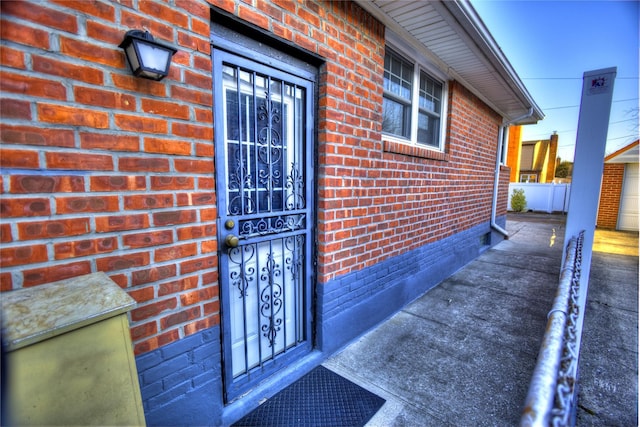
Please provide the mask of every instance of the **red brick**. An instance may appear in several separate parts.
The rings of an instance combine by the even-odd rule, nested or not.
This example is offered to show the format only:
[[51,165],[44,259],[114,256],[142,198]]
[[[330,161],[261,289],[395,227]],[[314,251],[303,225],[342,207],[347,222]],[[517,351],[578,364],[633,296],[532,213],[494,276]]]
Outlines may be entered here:
[[12,68],[25,69],[25,56],[24,52],[3,45],[3,49],[0,52],[0,63],[4,66]]
[[50,50],[49,35],[47,31],[38,29],[3,19],[0,22],[0,35],[3,40],[9,41],[46,50]]
[[[195,2],[191,0],[176,0],[175,2],[176,6],[193,16],[191,18],[193,21],[195,17],[199,17],[202,20],[206,20],[208,25],[210,18],[210,11],[208,7],[205,3]],[[206,34],[208,36],[208,30]]]
[[173,26],[168,24],[161,23],[156,19],[143,14],[139,14],[122,8],[121,15],[121,25],[130,28],[143,28],[148,30],[158,41],[171,43],[173,35]]
[[182,224],[191,223],[196,222],[196,212],[192,210],[177,210],[175,211],[169,211],[152,213],[153,218],[155,226],[164,226]]
[[218,267],[217,266],[217,257],[210,255],[209,256],[198,258],[193,259],[180,263],[180,270],[181,274],[187,274],[199,271]]
[[[212,106],[213,102],[213,98],[210,91],[201,90],[197,90],[193,88],[189,87],[175,86],[171,86],[171,98],[173,99],[180,100],[185,102],[207,106]],[[174,129],[174,134],[182,136],[188,136],[181,134],[175,133]],[[181,124],[184,128],[185,124]]]
[[220,310],[220,300],[216,300],[211,302],[204,304],[204,314],[207,315],[215,314],[219,314]]
[[135,215],[118,215],[99,217],[95,219],[96,225],[96,232],[107,232],[122,231],[143,229],[149,227],[149,217],[145,214],[139,214]]
[[192,151],[192,143],[185,141],[147,137],[144,140],[144,151],[150,153],[157,153],[173,155],[190,155]]
[[127,269],[149,265],[150,261],[150,254],[147,252],[139,252],[137,253],[129,253],[122,255],[117,255],[106,257],[96,259],[96,265],[99,271],[109,272],[117,270]]
[[160,324],[162,329],[166,329],[179,324],[185,323],[189,321],[193,320],[201,316],[201,311],[200,307],[196,306],[169,315],[160,319]]
[[119,209],[119,202],[117,196],[97,196],[93,197],[89,196],[83,196],[79,197],[70,197],[56,198],[56,208],[57,214],[87,213],[90,212],[117,212]]
[[206,189],[211,190],[215,190],[215,182],[213,178],[207,177],[199,177],[197,182],[198,182],[197,188],[201,190],[205,190]]
[[142,111],[146,113],[158,115],[165,117],[188,120],[190,118],[189,107],[186,105],[160,100],[143,98],[141,101]]
[[191,276],[174,281],[166,283],[159,285],[158,292],[158,297],[164,296],[175,293],[181,292],[187,290],[196,288],[198,285],[198,280],[197,276]]
[[176,276],[176,266],[172,264],[158,267],[153,267],[148,269],[142,270],[137,270],[132,273],[132,286],[137,286],[143,284],[150,283],[158,281],[167,279]]
[[94,67],[84,66],[54,59],[47,56],[34,55],[32,55],[33,70],[39,72],[43,73],[81,81],[90,84],[102,85],[104,81],[104,73],[100,70]]
[[181,245],[175,245],[165,248],[156,249],[155,251],[154,262],[158,263],[161,262],[169,261],[195,256],[197,253],[197,246],[194,242]]
[[173,232],[170,230],[162,230],[160,231],[155,231],[131,234],[122,237],[123,245],[127,248],[138,248],[162,245],[173,243]]
[[112,48],[106,48],[100,45],[82,40],[73,39],[68,37],[60,36],[60,52],[74,58],[82,59],[90,63],[95,63],[117,68],[125,68],[125,60],[123,51],[115,46]]
[[136,302],[141,303],[153,300],[155,296],[154,286],[146,286],[148,287],[129,289],[127,291],[130,296],[136,300]]
[[207,89],[211,90],[212,86],[212,78],[210,74],[205,75],[188,70],[184,70],[184,83],[185,83],[191,86],[198,87],[202,89]]
[[84,192],[84,178],[76,176],[51,176],[29,175],[12,175],[10,183],[10,192],[17,194],[46,193]]
[[62,83],[46,79],[37,78],[32,76],[7,72],[0,72],[0,90],[3,92],[12,93],[59,100],[66,100],[66,90]]
[[213,315],[215,316],[210,316],[205,318],[188,324],[184,326],[184,332],[186,336],[191,335],[201,330],[204,330],[210,328],[219,324],[220,320],[218,315]]
[[166,120],[146,117],[116,114],[114,119],[116,126],[123,130],[127,131],[149,133],[166,134],[168,131],[168,125]]
[[0,247],[0,263],[4,268],[13,266],[45,262],[48,260],[47,250],[46,245],[32,245],[28,246],[14,246],[10,247],[4,246]]
[[42,221],[22,222],[17,224],[18,234],[20,240],[48,239],[58,237],[66,237],[82,235],[90,233],[90,223],[88,218],[76,218],[72,219],[57,219]]
[[203,157],[213,157],[214,155],[214,151],[213,144],[208,143],[204,144],[196,143],[195,145],[196,149],[196,153],[195,151],[196,156]]
[[75,16],[52,9],[44,7],[38,3],[22,1],[4,1],[2,5],[2,14],[15,16],[46,27],[54,28],[74,34],[78,32],[77,18]]
[[107,237],[105,238],[66,242],[54,244],[54,254],[56,260],[94,255],[112,252],[118,249],[117,239],[114,237]]
[[169,299],[160,300],[150,304],[139,306],[131,311],[131,317],[133,321],[138,321],[147,319],[158,315],[165,311],[175,309],[177,306],[177,298],[167,298]]
[[265,15],[247,7],[242,4],[238,5],[238,16],[243,19],[265,29],[267,29],[269,25],[269,20]]
[[136,152],[139,151],[139,137],[136,136],[111,134],[84,133],[80,133],[80,144],[81,148],[89,150],[94,149],[103,150]]
[[73,131],[64,129],[45,129],[29,126],[13,126],[4,124],[0,124],[0,138],[2,142],[25,145],[68,147],[74,147],[74,136]]
[[173,194],[140,194],[138,195],[124,196],[124,208],[127,210],[143,210],[165,208],[174,206]]
[[146,190],[146,180],[144,176],[91,176],[90,187],[91,191],[114,191],[118,192],[123,191],[142,191]]
[[189,227],[179,228],[177,231],[178,236],[178,240],[187,240],[196,239],[204,237],[211,237],[216,235],[216,224],[209,224],[207,225],[198,225]]
[[124,157],[119,159],[119,170],[126,172],[169,172],[169,160],[165,158],[128,157]]
[[156,321],[145,323],[131,328],[131,337],[133,341],[134,341],[156,334],[158,331]]
[[189,24],[189,19],[187,15],[178,11],[174,8],[160,3],[150,2],[149,1],[140,3],[140,12],[150,16],[161,17],[162,19],[179,28],[187,28]]
[[111,74],[111,78],[116,88],[122,89],[130,91],[139,92],[144,94],[163,97],[167,96],[167,90],[165,84],[160,82],[135,77],[129,74],[124,75],[122,74]]
[[13,241],[13,238],[10,224],[6,223],[0,223],[0,243],[8,243]]
[[187,306],[210,300],[217,296],[217,287],[213,286],[181,294],[180,299],[182,306]]
[[216,200],[215,193],[211,192],[201,192],[197,193],[177,193],[177,206],[195,206],[210,205],[214,205]]
[[17,218],[24,217],[47,216],[51,214],[49,199],[43,198],[15,198],[3,197],[0,201],[0,212],[2,218]]
[[213,159],[209,160],[193,160],[175,159],[174,163],[176,171],[179,172],[197,173],[210,174],[214,172]]
[[218,244],[217,240],[206,240],[208,241],[203,241],[201,244],[201,250],[203,254],[208,253],[217,253],[218,248]]
[[159,176],[151,176],[151,190],[155,191],[178,190],[190,190],[194,189],[194,180],[192,177],[182,176],[170,176],[163,175]]
[[107,155],[93,154],[83,154],[75,152],[45,152],[46,166],[50,169],[83,170],[91,170],[108,171],[113,170],[114,166],[112,157]]
[[3,148],[0,151],[0,164],[6,168],[23,168],[34,169],[40,167],[39,156],[36,151],[18,150]]
[[45,267],[26,270],[22,271],[23,279],[23,287],[29,287],[49,283],[84,275],[91,273],[90,261],[80,261],[68,264],[57,264]]
[[82,13],[82,15],[88,15],[112,22],[115,22],[115,9],[111,4],[93,1],[73,0],[48,0],[53,3],[72,9]]
[[0,116],[5,120],[10,118],[13,119],[22,119],[29,120],[32,118],[31,111],[31,107],[29,101],[23,101],[14,99],[2,98],[0,101]]
[[87,21],[86,28],[87,36],[93,39],[99,40],[117,46],[123,41],[124,37],[123,31],[119,28],[112,25],[111,23],[107,24],[95,21]]
[[136,107],[136,101],[134,96],[121,93],[86,87],[76,86],[74,89],[74,98],[77,103],[99,107],[129,111],[134,111]]
[[75,126],[81,126],[104,129],[109,127],[109,122],[108,113],[85,109],[80,109],[76,107],[70,107],[62,105],[47,104],[38,102],[37,107],[38,117],[41,121],[49,123],[70,125]]
[[185,137],[204,140],[209,141],[213,141],[213,130],[212,126],[201,126],[184,123],[177,123],[179,122],[173,124],[172,129],[172,133],[177,136]]
[[199,209],[200,215],[201,222],[202,221],[215,221],[217,218],[217,209],[213,207],[209,208]]
[[13,289],[13,282],[12,277],[10,273],[2,272],[0,272],[0,292],[2,292],[9,291]]

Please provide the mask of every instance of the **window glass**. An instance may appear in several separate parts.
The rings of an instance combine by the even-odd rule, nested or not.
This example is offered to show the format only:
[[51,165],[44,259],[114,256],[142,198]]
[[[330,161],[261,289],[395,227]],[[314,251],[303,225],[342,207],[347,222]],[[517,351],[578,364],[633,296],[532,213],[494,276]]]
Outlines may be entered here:
[[[382,129],[384,133],[403,138],[411,142],[436,148],[440,148],[440,138],[444,88],[443,84],[420,69],[418,65],[410,62],[391,50],[387,49],[384,60],[383,99],[383,118]],[[412,117],[417,118],[417,122],[412,124]],[[417,93],[412,92],[415,85]]]
[[384,83],[385,96],[383,102],[383,132],[399,136],[406,138],[410,138],[411,122],[411,105],[413,70],[413,65],[392,54],[388,51],[385,55]]
[[433,117],[426,114],[420,113],[418,117],[418,136],[417,141],[419,144],[423,144],[428,145],[434,147],[439,147],[439,120]]
[[420,107],[434,113],[439,114],[441,102],[442,90],[442,84],[436,81],[423,72],[421,72],[420,80],[419,101]]
[[383,131],[392,134],[404,137],[409,139],[410,133],[410,115],[411,111],[409,106],[394,101],[384,97],[383,102]]

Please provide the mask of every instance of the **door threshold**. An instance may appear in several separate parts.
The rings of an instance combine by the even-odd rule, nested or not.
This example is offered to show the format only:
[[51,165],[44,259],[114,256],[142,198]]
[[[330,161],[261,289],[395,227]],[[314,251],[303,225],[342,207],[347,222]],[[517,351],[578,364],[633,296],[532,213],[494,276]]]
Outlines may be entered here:
[[314,368],[322,363],[326,357],[324,353],[318,350],[313,350],[307,355],[274,375],[243,395],[235,399],[230,403],[224,407],[222,414],[223,425],[228,426],[239,420],[273,396],[308,373]]

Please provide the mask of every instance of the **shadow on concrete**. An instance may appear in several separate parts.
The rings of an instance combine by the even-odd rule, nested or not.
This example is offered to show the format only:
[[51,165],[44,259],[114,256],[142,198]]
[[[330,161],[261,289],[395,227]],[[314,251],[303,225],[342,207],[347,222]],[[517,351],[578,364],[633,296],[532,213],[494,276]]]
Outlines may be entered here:
[[[518,424],[558,281],[563,248],[564,216],[534,217],[510,217],[506,225],[511,237],[492,248],[379,326],[325,362],[326,366],[384,398],[388,401],[368,425],[373,426],[490,426]],[[593,289],[589,296],[580,366],[583,383],[580,396],[579,425],[637,425],[638,256],[599,252],[593,256],[591,280]],[[634,241],[637,249],[637,235],[629,234]]]

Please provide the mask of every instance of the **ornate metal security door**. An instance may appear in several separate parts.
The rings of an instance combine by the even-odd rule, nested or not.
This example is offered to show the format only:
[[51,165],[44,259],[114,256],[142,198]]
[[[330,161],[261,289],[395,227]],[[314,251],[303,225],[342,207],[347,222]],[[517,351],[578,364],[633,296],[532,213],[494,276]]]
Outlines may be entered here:
[[228,402],[311,349],[312,217],[312,115],[313,82],[223,51],[214,50],[214,85],[216,160],[216,172],[218,192],[220,259],[225,396]]

